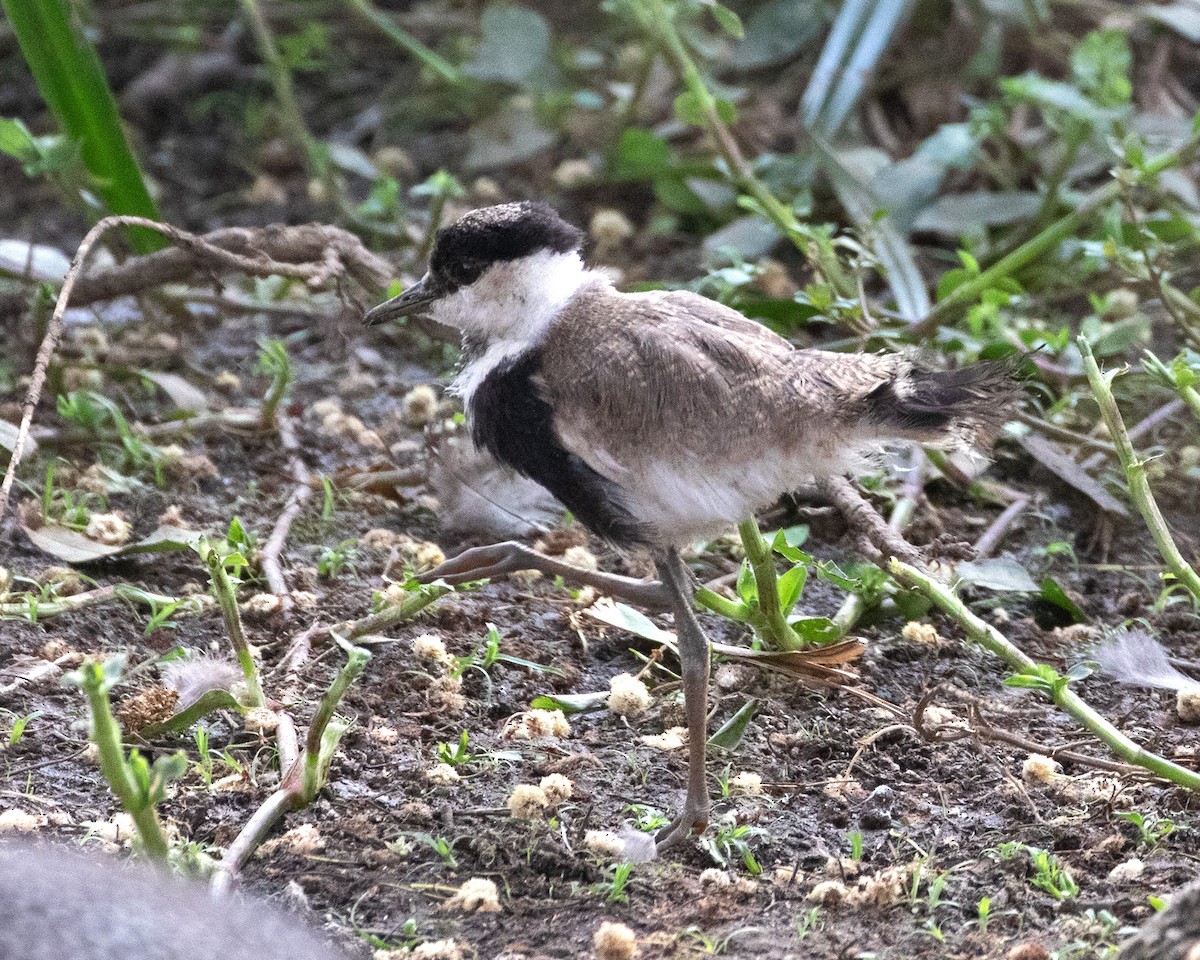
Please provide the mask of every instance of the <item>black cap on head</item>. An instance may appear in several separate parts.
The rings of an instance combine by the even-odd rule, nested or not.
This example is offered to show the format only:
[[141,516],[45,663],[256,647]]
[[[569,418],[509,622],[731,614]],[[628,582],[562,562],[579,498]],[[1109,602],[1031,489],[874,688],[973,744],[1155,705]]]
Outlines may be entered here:
[[470,283],[495,263],[514,260],[545,250],[562,253],[580,250],[584,236],[583,231],[564,221],[551,206],[539,202],[522,202],[498,205],[475,210],[438,231],[429,266],[430,277],[446,287],[447,292]]
[[565,221],[547,204],[536,202],[519,202],[477,209],[438,231],[426,276],[399,295],[369,311],[364,320],[369,324],[423,312],[438,300],[473,282],[489,268],[497,263],[511,261],[542,251],[565,253],[580,250],[584,236],[583,231]]

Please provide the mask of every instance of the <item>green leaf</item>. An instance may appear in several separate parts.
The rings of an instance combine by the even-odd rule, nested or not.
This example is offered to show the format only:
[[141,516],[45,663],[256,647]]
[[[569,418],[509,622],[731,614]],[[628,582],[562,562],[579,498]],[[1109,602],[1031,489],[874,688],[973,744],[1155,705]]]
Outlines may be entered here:
[[757,709],[757,701],[751,700],[745,703],[734,715],[708,738],[708,747],[730,750],[736,749],[743,739],[749,724]]
[[780,607],[785,616],[789,613],[801,596],[808,577],[808,567],[802,563],[798,563],[780,577],[777,582],[777,589],[779,597]]
[[827,617],[807,617],[788,622],[792,628],[800,637],[806,645],[817,645],[835,642],[842,638],[842,634],[835,624]]
[[[0,0],[43,98],[69,137],[80,143],[84,162],[95,180],[93,187],[111,212],[162,220],[147,188],[137,162],[128,145],[117,107],[94,47],[72,24],[73,6],[66,0]],[[154,231],[133,227],[129,232],[134,248],[143,253],[166,247],[166,238]]]
[[670,171],[674,162],[671,149],[664,139],[647,130],[631,128],[623,132],[610,161],[609,179],[620,181],[652,180]]
[[551,31],[546,19],[534,10],[506,3],[493,3],[486,8],[480,20],[482,39],[473,61],[464,68],[464,73],[481,80],[518,84],[530,77],[545,65],[550,49]]
[[775,0],[758,7],[750,14],[743,41],[731,50],[730,63],[737,70],[755,70],[781,63],[797,54],[817,36],[822,26],[822,19],[815,0]]
[[0,153],[4,153],[21,161],[26,162],[37,153],[36,143],[23,122],[18,119],[0,118]]
[[746,604],[756,603],[758,599],[758,589],[756,580],[749,562],[743,560],[738,576],[736,586],[736,592],[740,600]]
[[1040,594],[1042,599],[1047,601],[1066,612],[1071,618],[1073,623],[1086,623],[1089,619],[1085,612],[1069,597],[1059,583],[1051,577],[1044,577],[1040,585]]
[[743,39],[746,33],[740,18],[734,11],[719,3],[713,3],[711,10],[714,17],[720,26],[729,34],[739,40]]
[[535,697],[531,702],[531,709],[554,710],[560,710],[565,714],[572,714],[599,709],[603,707],[607,701],[608,693],[602,691],[592,693],[569,695],[558,695],[552,694]]
[[211,690],[206,692],[191,704],[171,717],[159,723],[150,725],[141,730],[140,735],[148,741],[169,734],[183,732],[208,714],[221,710],[231,710],[241,713],[245,709],[227,690]]
[[687,90],[677,96],[674,101],[674,112],[677,119],[686,124],[697,126],[704,126],[707,118],[706,112],[708,108],[715,106],[715,99],[709,93],[699,94],[691,90]]

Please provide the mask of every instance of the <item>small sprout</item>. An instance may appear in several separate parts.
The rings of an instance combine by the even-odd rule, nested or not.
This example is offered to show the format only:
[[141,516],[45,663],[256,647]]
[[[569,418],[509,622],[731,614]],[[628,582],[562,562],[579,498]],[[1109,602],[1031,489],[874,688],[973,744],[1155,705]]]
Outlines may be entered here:
[[1108,880],[1115,883],[1132,882],[1141,878],[1145,871],[1145,864],[1141,859],[1132,858],[1114,866],[1108,875]]
[[445,909],[466,912],[500,912],[499,893],[496,883],[487,878],[473,877],[463,883],[458,890],[444,905]]
[[420,385],[407,392],[401,401],[400,412],[400,417],[404,424],[415,429],[422,429],[437,418],[439,399],[433,388],[427,385]]
[[603,921],[594,936],[593,943],[596,960],[630,960],[637,952],[637,942],[635,934],[629,927],[622,923]]
[[590,222],[588,232],[600,252],[610,251],[621,246],[634,235],[635,229],[630,220],[620,211],[608,207],[596,211]]
[[944,642],[937,631],[932,625],[915,621],[909,621],[903,627],[901,633],[902,638],[910,642],[931,646],[941,646]]
[[587,850],[598,857],[609,860],[623,860],[626,848],[626,841],[618,834],[609,830],[587,830],[584,837],[584,845]]
[[628,719],[638,717],[650,707],[651,699],[645,684],[639,679],[629,674],[619,674],[610,679],[610,693],[608,699],[608,707],[611,712]]
[[96,513],[91,515],[84,532],[88,538],[107,545],[117,546],[126,543],[130,539],[132,528],[121,512],[112,512],[110,513]]
[[763,794],[763,781],[761,775],[753,772],[744,771],[732,777],[729,781],[730,793],[737,795],[750,796]]
[[433,783],[441,785],[450,785],[459,782],[461,778],[453,766],[447,763],[439,762],[426,770],[424,774],[425,778]]
[[545,814],[550,805],[550,801],[544,790],[539,786],[527,784],[519,784],[514,789],[507,802],[507,807],[514,818],[527,821],[536,821],[544,819]]
[[648,746],[664,751],[671,751],[681,749],[687,742],[687,732],[686,727],[672,727],[660,734],[646,735],[639,738],[640,742]]
[[442,639],[434,634],[422,634],[413,640],[413,651],[417,659],[432,662],[442,666],[448,666],[454,663],[454,657],[448,652]]
[[1029,783],[1048,784],[1052,782],[1059,773],[1061,769],[1060,765],[1049,757],[1035,753],[1030,753],[1022,764],[1022,778]]

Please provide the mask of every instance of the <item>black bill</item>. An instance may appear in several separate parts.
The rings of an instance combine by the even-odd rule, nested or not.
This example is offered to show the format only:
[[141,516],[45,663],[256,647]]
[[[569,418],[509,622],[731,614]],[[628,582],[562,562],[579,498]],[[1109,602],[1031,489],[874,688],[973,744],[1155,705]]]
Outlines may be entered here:
[[433,288],[427,275],[399,295],[378,305],[365,314],[364,324],[373,325],[395,318],[408,316],[422,312],[442,295]]

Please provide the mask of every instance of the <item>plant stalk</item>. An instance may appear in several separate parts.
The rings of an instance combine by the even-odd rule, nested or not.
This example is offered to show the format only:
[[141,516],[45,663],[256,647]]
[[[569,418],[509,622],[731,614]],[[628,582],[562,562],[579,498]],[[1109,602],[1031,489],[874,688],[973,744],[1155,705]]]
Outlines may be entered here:
[[120,726],[112,712],[107,691],[99,678],[85,667],[84,691],[90,707],[92,722],[92,738],[97,747],[101,771],[124,809],[133,819],[146,854],[154,861],[165,865],[169,855],[169,847],[153,805],[143,801],[130,775],[124,751]]
[[1146,461],[1139,458],[1133,446],[1111,388],[1111,380],[1115,372],[1107,377],[1101,372],[1090,346],[1084,337],[1080,336],[1077,340],[1090,386],[1125,472],[1130,495],[1142,516],[1164,561],[1174,577],[1191,593],[1194,602],[1200,603],[1200,574],[1188,563],[1179,550],[1153,495],[1145,470]]
[[743,544],[745,554],[755,578],[762,629],[773,648],[784,650],[799,650],[805,647],[804,642],[788,624],[781,608],[777,586],[777,575],[772,549],[762,536],[756,522],[753,518],[738,525],[738,531]]
[[[950,588],[902,561],[891,559],[888,570],[899,583],[917,590],[963,628],[969,638],[1000,658],[1018,674],[1034,672],[1039,665],[1017,647],[993,626],[974,615]],[[1121,759],[1150,771],[1156,775],[1187,789],[1200,791],[1200,773],[1183,767],[1139,746],[1064,684],[1050,696],[1054,703],[1109,747]]]
[[205,555],[205,561],[209,572],[211,585],[224,619],[228,633],[246,680],[248,691],[248,707],[264,707],[265,701],[257,666],[245,637],[235,592],[222,558],[216,549],[208,545]]

